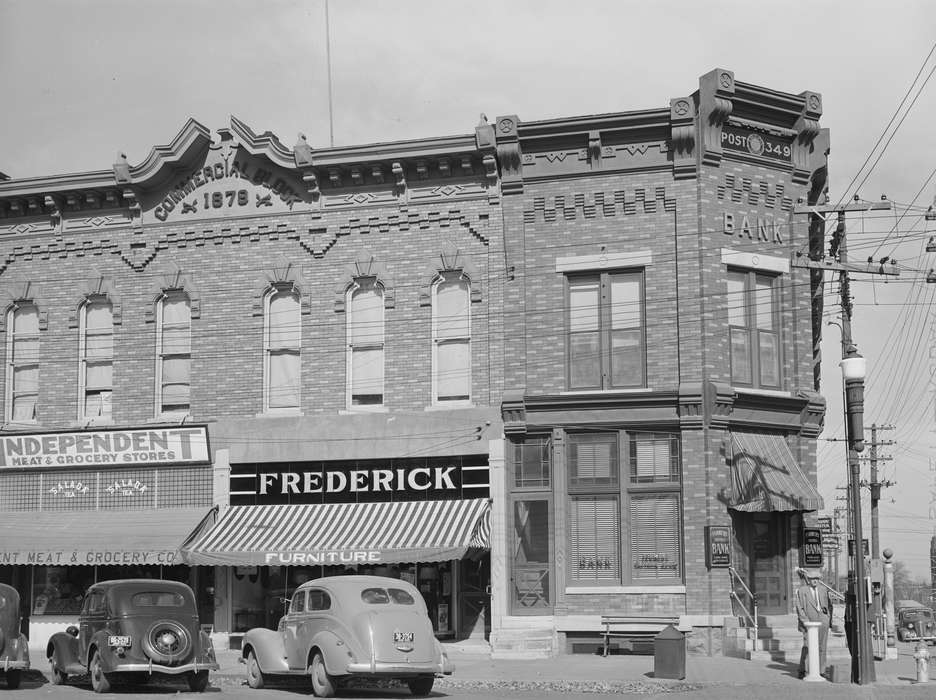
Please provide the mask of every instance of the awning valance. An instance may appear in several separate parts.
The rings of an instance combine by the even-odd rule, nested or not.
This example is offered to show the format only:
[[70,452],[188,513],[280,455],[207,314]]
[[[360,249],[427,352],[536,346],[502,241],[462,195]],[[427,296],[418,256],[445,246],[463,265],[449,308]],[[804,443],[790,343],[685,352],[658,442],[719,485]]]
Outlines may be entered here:
[[181,554],[187,563],[199,565],[330,565],[376,563],[430,562],[461,558],[468,550],[489,548],[489,499],[454,500],[302,505],[261,505],[228,507],[213,528],[184,547]]
[[178,556],[179,547],[198,530],[210,513],[209,507],[141,510],[45,511],[7,511],[0,514],[0,564],[39,565],[170,565],[183,563]]
[[751,512],[790,511],[814,511],[823,509],[823,501],[816,488],[807,478],[798,465],[788,445],[781,435],[737,432],[731,435],[731,490],[729,508],[740,511]]

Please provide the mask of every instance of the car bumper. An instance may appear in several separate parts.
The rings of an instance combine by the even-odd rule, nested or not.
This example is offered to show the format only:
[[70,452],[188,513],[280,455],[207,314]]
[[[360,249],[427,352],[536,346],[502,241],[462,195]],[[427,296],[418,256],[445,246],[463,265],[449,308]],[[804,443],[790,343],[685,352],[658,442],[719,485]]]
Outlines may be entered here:
[[346,666],[346,674],[402,677],[431,675],[447,675],[452,673],[451,669],[439,664],[402,664],[378,662],[374,664],[368,663],[351,663]]
[[172,675],[177,675],[190,672],[212,671],[216,671],[220,669],[220,665],[215,662],[207,663],[197,662],[193,663],[174,666],[168,666],[152,663],[123,663],[116,666],[111,670],[114,672],[135,672],[158,673]]

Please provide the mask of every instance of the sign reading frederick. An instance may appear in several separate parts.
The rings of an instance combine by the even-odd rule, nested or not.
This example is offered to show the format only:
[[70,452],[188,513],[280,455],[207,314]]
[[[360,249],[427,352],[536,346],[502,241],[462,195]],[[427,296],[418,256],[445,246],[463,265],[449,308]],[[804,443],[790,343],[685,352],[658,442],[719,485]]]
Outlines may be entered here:
[[160,464],[197,464],[210,462],[206,427],[188,427],[130,430],[121,430],[5,435],[0,438],[0,468],[40,468],[94,466],[136,467]]

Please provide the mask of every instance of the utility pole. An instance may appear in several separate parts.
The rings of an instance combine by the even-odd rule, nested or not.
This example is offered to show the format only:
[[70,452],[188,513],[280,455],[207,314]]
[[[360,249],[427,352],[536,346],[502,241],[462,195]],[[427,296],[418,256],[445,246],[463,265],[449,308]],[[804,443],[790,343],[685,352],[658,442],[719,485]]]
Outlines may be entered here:
[[877,430],[892,430],[896,428],[891,425],[879,426],[873,423],[871,427],[871,440],[869,444],[870,481],[866,484],[862,482],[863,486],[869,486],[871,494],[871,556],[873,560],[880,559],[879,524],[879,515],[878,510],[881,488],[896,485],[896,482],[886,481],[879,481],[878,474],[878,461],[889,461],[893,458],[889,456],[878,456],[877,450],[878,446],[893,445],[894,441],[877,441]]
[[846,242],[846,211],[890,210],[890,202],[885,200],[879,203],[855,203],[842,206],[828,205],[794,207],[794,213],[808,213],[824,219],[827,213],[836,213],[837,223],[830,243],[829,260],[811,260],[796,265],[813,269],[827,269],[839,271],[842,313],[841,334],[842,359],[840,363],[845,387],[846,434],[848,441],[848,491],[854,540],[854,575],[849,593],[854,602],[854,613],[851,617],[853,646],[852,650],[852,681],[860,685],[871,683],[876,680],[870,627],[868,621],[869,587],[866,583],[866,565],[863,546],[860,489],[860,468],[859,455],[864,449],[863,430],[865,359],[858,354],[852,335],[852,300],[850,290],[849,272],[875,272],[879,274],[898,274],[896,268],[885,271],[885,262],[881,261],[877,271],[870,262],[865,266],[849,265]]

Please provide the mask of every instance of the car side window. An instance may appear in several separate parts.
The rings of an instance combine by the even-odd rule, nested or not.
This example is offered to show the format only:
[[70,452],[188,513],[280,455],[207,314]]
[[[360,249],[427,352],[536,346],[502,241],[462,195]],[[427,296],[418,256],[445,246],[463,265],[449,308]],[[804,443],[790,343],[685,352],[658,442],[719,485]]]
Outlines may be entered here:
[[390,588],[388,590],[390,598],[394,603],[404,605],[414,605],[415,601],[410,593],[402,589]]
[[305,611],[306,591],[301,591],[296,593],[291,599],[289,613],[300,613]]
[[373,604],[387,604],[390,602],[390,598],[386,590],[382,588],[369,588],[362,590],[361,597],[364,603]]
[[100,592],[93,592],[88,595],[85,601],[83,613],[90,615],[100,615],[106,612],[105,596]]
[[307,611],[316,611],[327,610],[331,608],[331,602],[330,597],[326,591],[315,589],[308,590],[307,607]]

